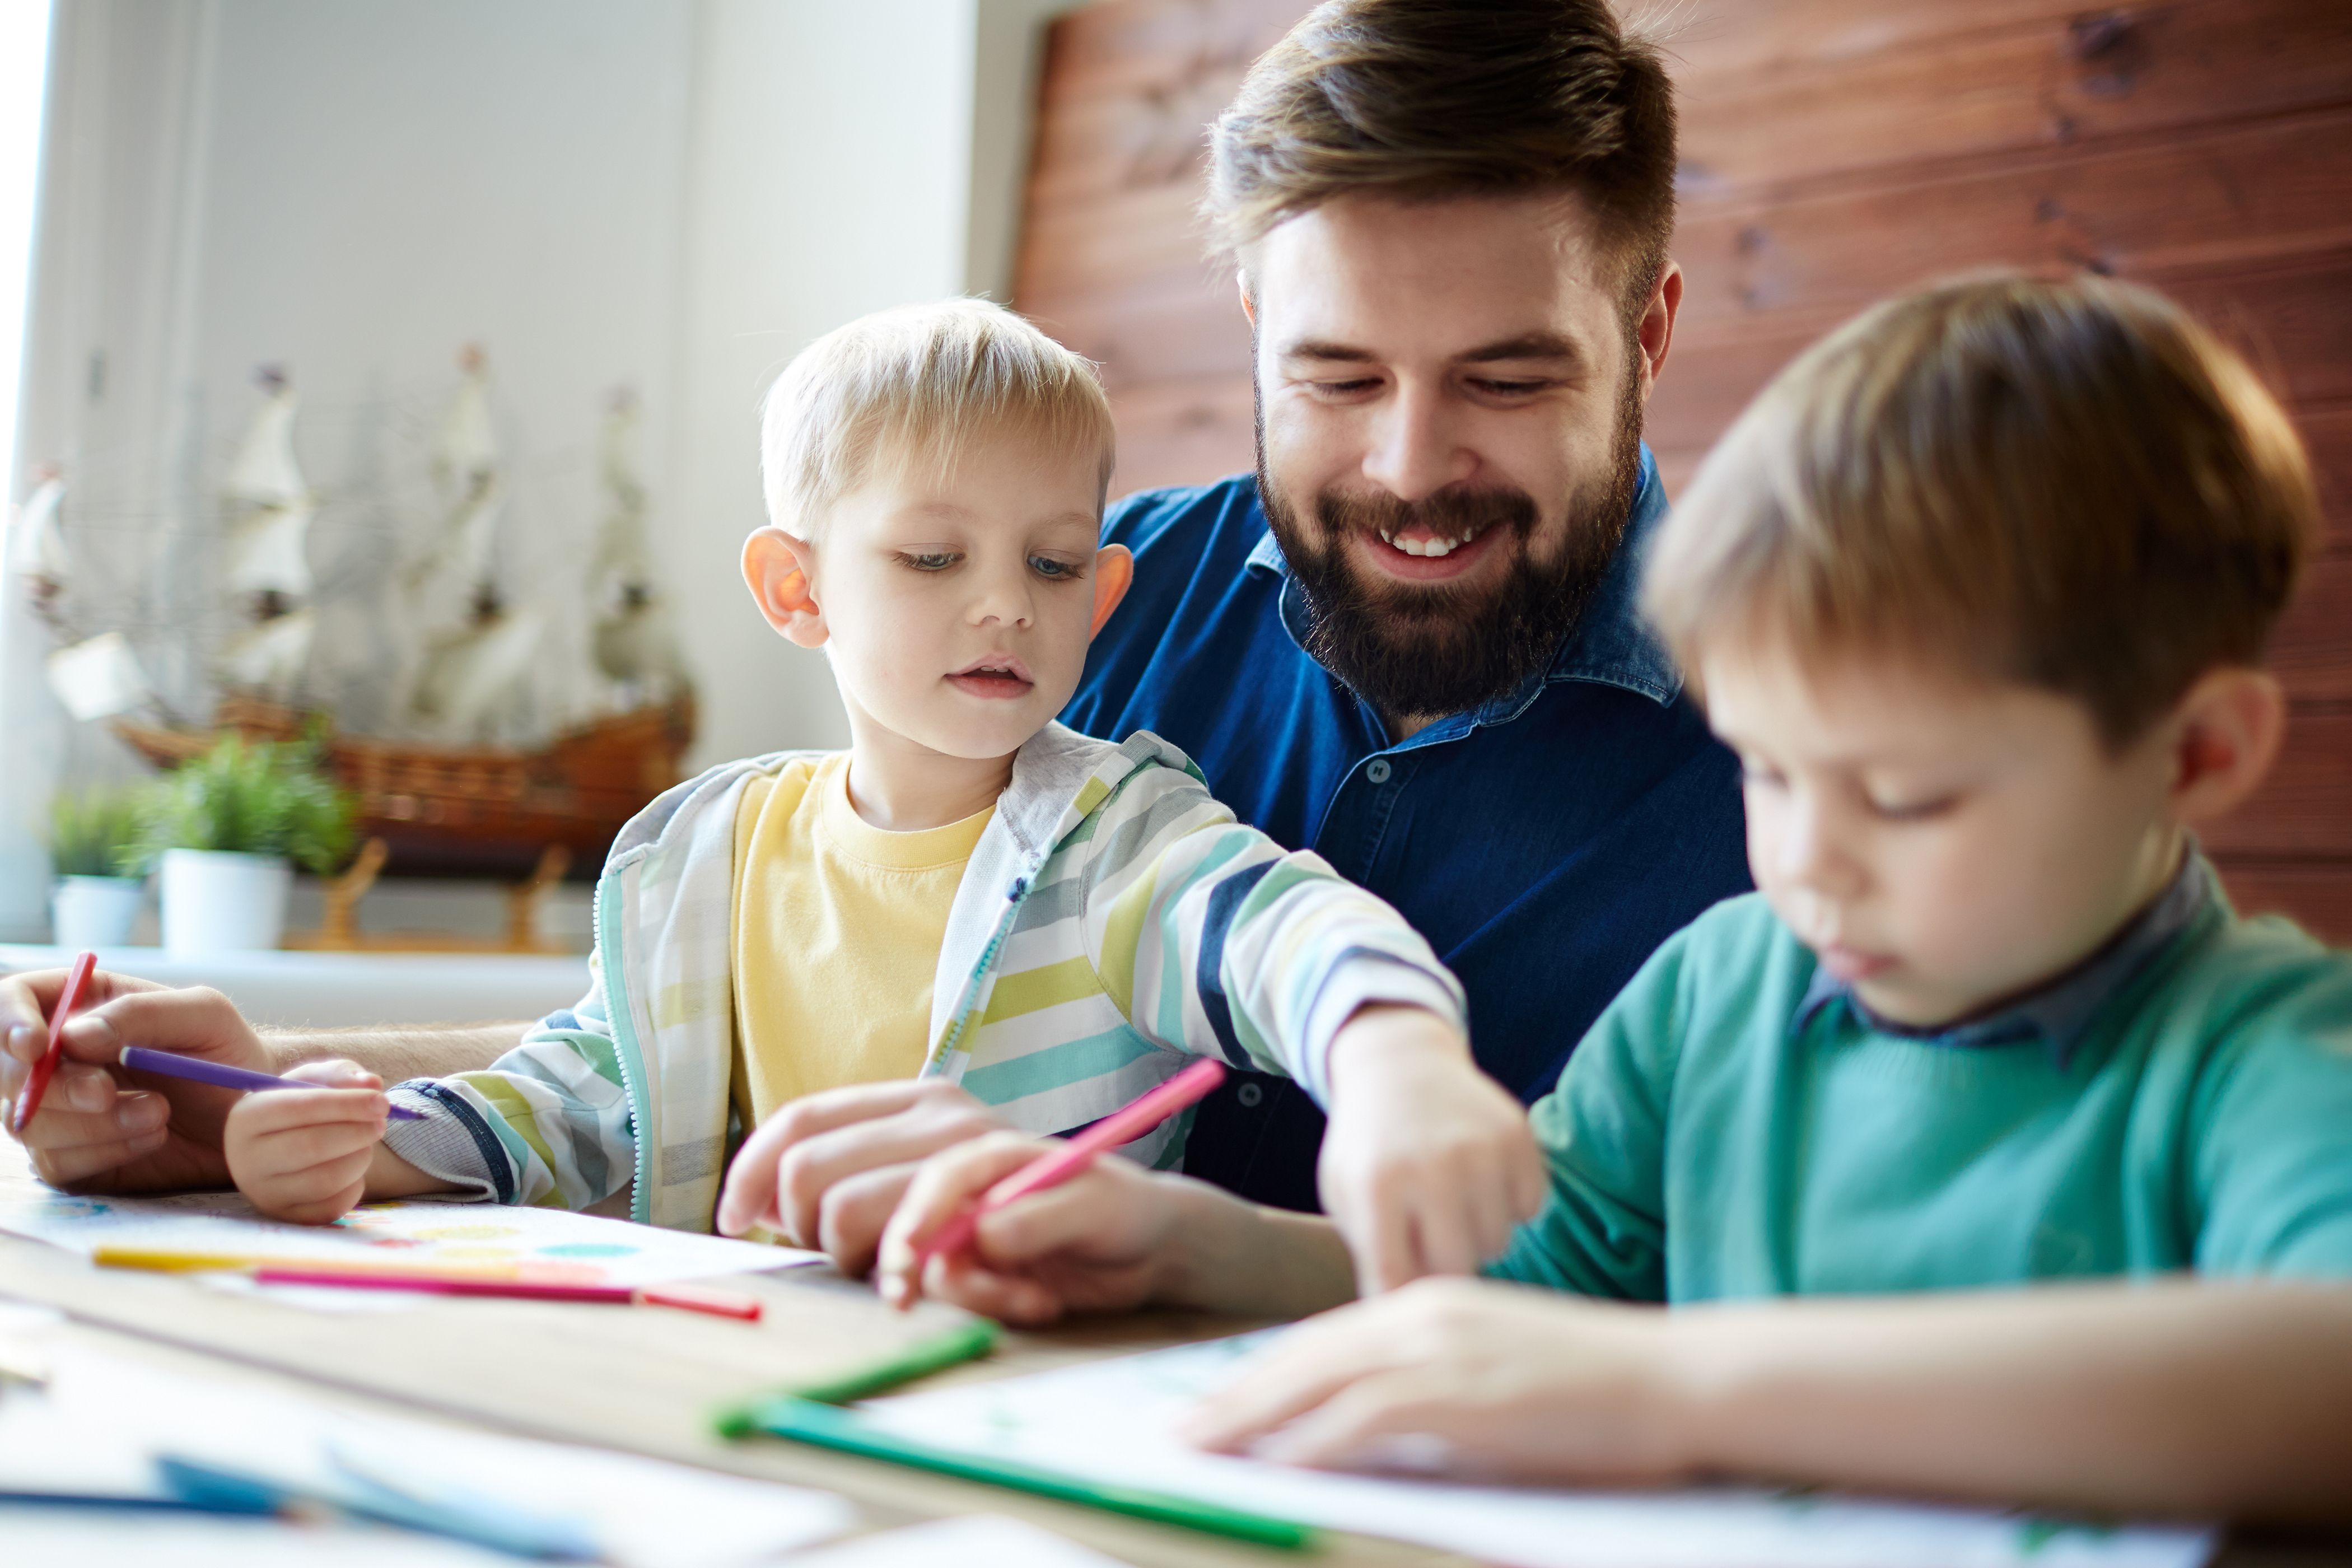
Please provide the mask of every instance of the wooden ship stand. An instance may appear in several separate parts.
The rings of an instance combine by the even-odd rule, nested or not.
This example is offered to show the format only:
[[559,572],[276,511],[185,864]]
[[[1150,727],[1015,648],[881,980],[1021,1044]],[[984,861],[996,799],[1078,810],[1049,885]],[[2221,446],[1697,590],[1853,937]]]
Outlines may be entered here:
[[[561,734],[541,751],[437,745],[324,732],[323,750],[328,771],[353,798],[360,852],[351,869],[328,882],[326,920],[320,931],[289,936],[289,945],[343,950],[551,952],[537,934],[537,903],[570,868],[593,877],[625,821],[678,779],[696,721],[692,696],[682,694],[667,702],[600,719]],[[522,878],[509,891],[509,931],[504,942],[408,934],[371,936],[358,930],[357,903],[378,875],[388,869],[404,875]],[[114,731],[152,763],[165,770],[204,754],[226,732],[257,742],[289,742],[318,732],[319,716],[290,707],[234,695],[223,701],[214,727],[201,731],[116,720]]]

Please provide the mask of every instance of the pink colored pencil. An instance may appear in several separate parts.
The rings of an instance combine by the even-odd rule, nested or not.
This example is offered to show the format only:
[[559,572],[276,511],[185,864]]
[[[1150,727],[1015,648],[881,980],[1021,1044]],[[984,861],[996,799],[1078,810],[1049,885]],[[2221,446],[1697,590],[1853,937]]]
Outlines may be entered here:
[[475,1279],[410,1271],[362,1272],[349,1269],[263,1267],[253,1271],[256,1281],[264,1284],[311,1285],[350,1289],[399,1290],[434,1294],[600,1303],[659,1305],[748,1321],[759,1321],[762,1303],[748,1295],[676,1285],[629,1287]]
[[919,1268],[936,1256],[957,1252],[971,1245],[980,1218],[1023,1197],[1058,1185],[1087,1169],[1101,1153],[1131,1142],[1212,1092],[1226,1076],[1223,1064],[1204,1057],[1118,1111],[1100,1120],[1064,1144],[995,1184],[977,1203],[962,1209],[917,1248]]

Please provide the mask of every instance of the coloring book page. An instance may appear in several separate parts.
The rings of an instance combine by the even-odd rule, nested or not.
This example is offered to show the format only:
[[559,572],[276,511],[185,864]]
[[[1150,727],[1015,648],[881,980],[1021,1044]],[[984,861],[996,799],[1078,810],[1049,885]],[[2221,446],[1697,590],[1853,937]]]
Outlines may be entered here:
[[0,1230],[49,1243],[87,1256],[99,1247],[213,1256],[287,1265],[353,1264],[430,1270],[513,1271],[515,1278],[534,1282],[635,1287],[822,1262],[823,1254],[672,1230],[551,1208],[411,1200],[361,1206],[330,1226],[308,1226],[266,1220],[235,1192],[132,1198],[72,1196],[26,1182],[0,1185]]
[[1895,1568],[1906,1563],[1963,1568],[2194,1568],[2211,1553],[2212,1532],[2190,1528],[2107,1528],[2004,1512],[1748,1489],[1710,1489],[1644,1494],[1470,1486],[1411,1479],[1328,1473],[1197,1451],[1172,1436],[1174,1420],[1203,1394],[1247,1373],[1244,1361],[1277,1330],[1017,1378],[868,1403],[860,1412],[888,1431],[933,1445],[1042,1466],[1093,1480],[1141,1487],[1300,1522],[1412,1542],[1522,1568]]

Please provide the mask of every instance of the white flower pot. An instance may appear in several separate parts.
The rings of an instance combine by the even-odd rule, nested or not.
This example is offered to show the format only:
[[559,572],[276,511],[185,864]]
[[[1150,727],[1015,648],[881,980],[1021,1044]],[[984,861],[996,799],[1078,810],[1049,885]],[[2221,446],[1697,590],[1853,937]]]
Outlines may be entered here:
[[275,949],[282,938],[291,879],[290,865],[281,857],[174,848],[164,851],[161,860],[161,897],[163,948],[173,955]]
[[133,878],[70,875],[57,879],[52,896],[52,934],[56,945],[79,951],[127,946],[144,898],[144,880]]

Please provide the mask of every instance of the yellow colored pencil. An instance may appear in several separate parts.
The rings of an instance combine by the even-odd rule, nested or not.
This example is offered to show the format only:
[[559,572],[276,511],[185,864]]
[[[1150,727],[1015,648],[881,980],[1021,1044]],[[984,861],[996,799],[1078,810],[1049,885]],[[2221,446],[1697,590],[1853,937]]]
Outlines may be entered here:
[[456,1266],[446,1263],[415,1267],[372,1259],[331,1259],[283,1256],[205,1253],[100,1245],[92,1251],[92,1261],[100,1267],[164,1272],[247,1271],[269,1267],[370,1276],[414,1274],[509,1281],[520,1278],[520,1271],[511,1266]]

